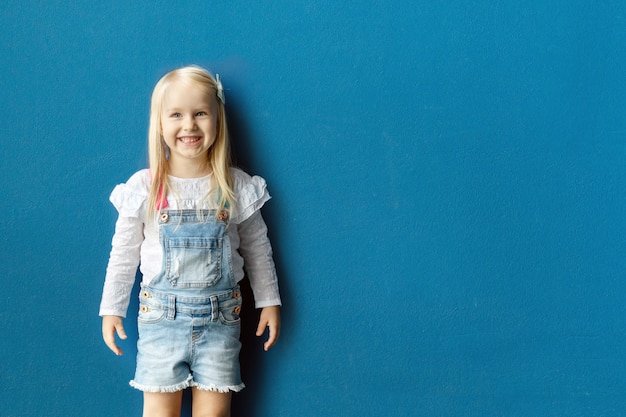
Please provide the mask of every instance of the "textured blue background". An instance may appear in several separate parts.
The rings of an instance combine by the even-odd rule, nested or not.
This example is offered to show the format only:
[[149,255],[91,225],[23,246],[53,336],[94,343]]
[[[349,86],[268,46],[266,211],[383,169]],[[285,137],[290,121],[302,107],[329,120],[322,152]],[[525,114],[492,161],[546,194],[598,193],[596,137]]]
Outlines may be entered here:
[[331,1],[57,2],[4,0],[0,6],[0,138],[1,142],[0,297],[0,416],[140,416],[141,394],[126,385],[134,370],[135,320],[126,320],[130,336],[121,359],[111,354],[101,341],[98,305],[116,213],[107,200],[112,187],[145,166],[149,95],[155,82],[166,71],[186,63],[199,63],[223,75],[238,163],[246,170],[266,177],[274,198],[264,210],[275,249],[284,300],[283,336],[276,349],[266,354],[252,334],[256,312],[248,308],[241,364],[248,389],[235,396],[234,416],[626,416],[625,314],[626,156],[626,4],[622,1],[360,1],[344,5]]

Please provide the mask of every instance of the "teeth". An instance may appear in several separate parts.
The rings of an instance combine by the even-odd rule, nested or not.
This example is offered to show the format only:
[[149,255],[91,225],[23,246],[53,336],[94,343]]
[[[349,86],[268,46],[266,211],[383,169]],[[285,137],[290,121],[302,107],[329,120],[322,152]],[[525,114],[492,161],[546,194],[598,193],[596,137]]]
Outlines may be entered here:
[[195,142],[199,140],[199,138],[195,137],[183,137],[179,139],[181,140],[180,141],[184,143],[190,143]]

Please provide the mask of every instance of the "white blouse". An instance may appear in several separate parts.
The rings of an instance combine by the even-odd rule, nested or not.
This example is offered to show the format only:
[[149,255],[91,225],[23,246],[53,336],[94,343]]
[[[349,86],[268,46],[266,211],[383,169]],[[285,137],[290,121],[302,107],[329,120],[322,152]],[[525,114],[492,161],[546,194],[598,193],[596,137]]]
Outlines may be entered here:
[[[112,248],[107,269],[99,315],[126,316],[138,265],[143,276],[142,281],[146,285],[160,272],[162,265],[162,251],[158,234],[158,226],[147,214],[150,179],[149,171],[145,169],[136,173],[124,184],[117,185],[109,198],[119,213],[112,242]],[[266,188],[265,180],[257,176],[252,177],[238,169],[232,168],[236,201],[231,211],[231,219],[228,234],[231,243],[233,272],[238,283],[244,276],[244,266],[252,288],[257,309],[281,304],[276,273],[266,226],[259,209],[271,198]],[[167,194],[168,209],[206,209],[215,207],[205,196],[210,188],[212,175],[204,177],[188,179],[169,177],[171,190]]]

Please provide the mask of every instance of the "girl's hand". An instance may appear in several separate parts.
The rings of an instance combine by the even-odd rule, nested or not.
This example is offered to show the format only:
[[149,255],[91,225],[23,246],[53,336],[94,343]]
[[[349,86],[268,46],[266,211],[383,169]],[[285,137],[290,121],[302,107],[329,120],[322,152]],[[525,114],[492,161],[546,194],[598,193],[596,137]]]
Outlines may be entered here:
[[106,344],[115,354],[119,356],[123,354],[123,351],[119,348],[115,342],[115,332],[117,331],[119,338],[123,340],[128,339],[124,329],[122,322],[122,317],[116,316],[103,316],[102,321],[102,330],[103,338]]
[[259,322],[256,333],[257,336],[261,336],[265,333],[265,328],[269,326],[269,337],[264,346],[264,350],[267,351],[272,348],[279,338],[280,330],[280,306],[270,306],[262,309]]

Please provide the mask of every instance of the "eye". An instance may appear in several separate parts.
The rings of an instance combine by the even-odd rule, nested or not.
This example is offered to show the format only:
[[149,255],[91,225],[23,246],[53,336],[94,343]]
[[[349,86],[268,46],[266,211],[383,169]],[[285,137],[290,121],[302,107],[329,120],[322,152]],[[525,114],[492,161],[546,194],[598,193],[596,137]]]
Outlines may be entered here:
[[204,117],[208,115],[209,114],[205,111],[200,111],[196,113],[196,116],[199,117]]
[[174,118],[181,118],[182,116],[182,114],[180,113],[174,113],[169,117]]

